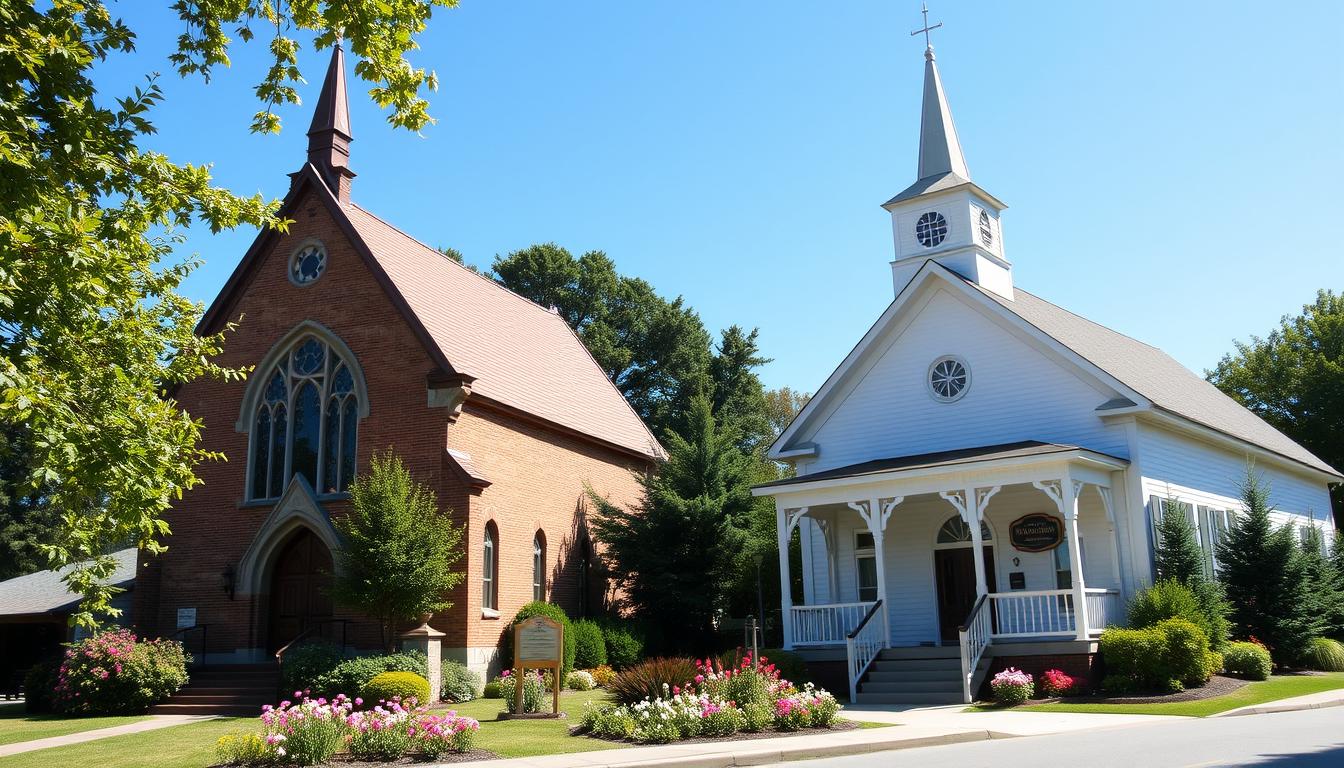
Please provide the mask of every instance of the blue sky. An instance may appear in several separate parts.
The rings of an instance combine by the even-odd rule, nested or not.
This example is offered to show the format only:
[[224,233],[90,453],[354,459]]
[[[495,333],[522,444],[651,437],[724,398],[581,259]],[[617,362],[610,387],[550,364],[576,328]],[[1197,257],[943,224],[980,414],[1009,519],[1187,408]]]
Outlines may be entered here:
[[[390,128],[351,73],[354,198],[423,241],[458,248],[475,264],[537,241],[608,252],[622,272],[647,278],[664,295],[683,295],[713,332],[733,323],[760,328],[766,384],[814,391],[892,299],[890,220],[879,204],[914,180],[923,44],[908,35],[920,22],[918,2],[671,2],[464,0],[459,9],[438,11],[413,59],[441,76],[430,107],[439,122],[419,136]],[[1167,351],[1198,372],[1216,363],[1236,339],[1264,333],[1325,287],[1344,288],[1337,183],[1343,175],[1344,3],[1217,2],[1147,3],[933,1],[934,45],[973,179],[1010,205],[1002,222],[1018,286]],[[117,95],[150,71],[162,71],[167,100],[155,114],[155,146],[180,162],[213,162],[216,180],[235,191],[280,197],[304,157],[305,131],[328,54],[305,52],[305,106],[286,108],[281,136],[252,136],[246,130],[256,104],[251,92],[265,65],[262,45],[240,46],[211,82],[178,79],[165,60],[181,28],[163,2],[114,5],[141,35],[137,53],[102,65],[103,95]],[[190,297],[211,301],[255,233],[210,234],[201,228],[185,246],[207,262],[185,285]]]

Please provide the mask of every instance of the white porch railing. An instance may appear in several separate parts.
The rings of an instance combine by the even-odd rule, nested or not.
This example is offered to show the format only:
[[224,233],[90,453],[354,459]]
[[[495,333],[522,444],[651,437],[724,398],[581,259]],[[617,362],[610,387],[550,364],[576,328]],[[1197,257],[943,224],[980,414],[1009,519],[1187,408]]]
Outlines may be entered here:
[[1085,592],[1089,630],[1093,632],[1098,632],[1113,624],[1123,624],[1125,617],[1124,605],[1121,600],[1119,590],[1087,588]]
[[984,599],[977,600],[965,625],[959,628],[963,698],[965,704],[973,701],[972,683],[982,655],[989,645],[992,631],[991,614],[988,601]]
[[789,618],[792,630],[793,647],[836,645],[846,642],[848,636],[866,616],[875,604],[874,602],[849,603],[797,606],[792,607]]
[[875,619],[882,611],[882,600],[869,604],[869,608],[861,618],[854,630],[846,635],[847,660],[849,683],[849,702],[856,702],[858,682],[863,676],[872,662],[887,644],[885,621]]
[[[1004,593],[989,594],[994,616],[994,638],[1010,638],[1064,636],[1075,636],[1077,629],[1073,590],[1041,590]],[[1099,633],[1107,624],[1119,621],[1122,611],[1118,591],[1103,589],[1085,589],[1088,613],[1089,633]]]

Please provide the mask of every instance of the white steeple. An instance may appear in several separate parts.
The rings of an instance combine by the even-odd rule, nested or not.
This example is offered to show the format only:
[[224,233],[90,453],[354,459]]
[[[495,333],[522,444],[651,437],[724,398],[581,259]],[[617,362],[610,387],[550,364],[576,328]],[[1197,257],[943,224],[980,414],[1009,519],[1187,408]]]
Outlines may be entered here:
[[924,5],[924,27],[911,35],[925,34],[926,44],[917,180],[882,206],[892,214],[895,254],[892,264],[895,291],[899,293],[927,260],[933,259],[987,290],[1011,299],[1013,295],[1011,265],[1005,257],[999,217],[1006,205],[972,182],[928,36],[929,32],[942,26],[941,22],[930,26]]

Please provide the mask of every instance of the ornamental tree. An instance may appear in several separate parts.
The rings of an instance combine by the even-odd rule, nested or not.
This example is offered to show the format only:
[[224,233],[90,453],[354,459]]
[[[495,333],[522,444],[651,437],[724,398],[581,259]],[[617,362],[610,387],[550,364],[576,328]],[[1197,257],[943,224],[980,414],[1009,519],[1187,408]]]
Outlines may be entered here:
[[450,609],[453,604],[445,596],[465,578],[465,574],[453,568],[462,555],[463,526],[454,525],[449,514],[441,512],[435,491],[413,479],[401,460],[389,450],[386,454],[372,456],[369,473],[357,477],[350,488],[351,508],[348,514],[332,521],[342,538],[342,545],[336,556],[338,567],[332,583],[332,596],[337,603],[380,620],[384,643],[390,648],[395,623]]
[[[153,77],[127,94],[100,93],[94,71],[101,61],[134,50],[136,33],[99,0],[13,0],[0,3],[0,424],[23,425],[28,452],[24,475],[5,492],[23,499],[40,492],[47,508],[60,511],[58,529],[42,544],[47,566],[75,565],[64,577],[71,590],[85,596],[71,621],[89,628],[116,612],[109,602],[116,589],[103,584],[115,567],[107,552],[130,543],[156,553],[169,530],[164,511],[199,481],[194,470],[199,461],[222,457],[199,448],[201,425],[171,397],[176,385],[200,377],[239,378],[245,373],[215,364],[228,330],[200,337],[193,332],[203,308],[179,294],[180,283],[200,262],[174,252],[188,226],[202,223],[213,232],[242,226],[282,228],[275,201],[237,196],[212,184],[209,167],[178,164],[145,146],[155,129],[149,117],[164,97]],[[255,90],[262,106],[253,118],[252,131],[279,131],[278,106],[298,101],[297,33],[311,34],[315,48],[329,48],[340,33],[360,60],[355,69],[393,125],[417,131],[431,121],[421,92],[435,87],[434,75],[405,61],[436,6],[452,6],[456,0],[229,0],[175,0],[183,31],[170,62],[180,75],[210,76],[229,61],[229,46],[265,33],[273,61]]]
[[1186,514],[1186,507],[1179,501],[1169,498],[1162,501],[1162,514],[1157,526],[1157,540],[1155,550],[1155,564],[1158,580],[1173,579],[1188,587],[1204,579],[1204,558],[1193,527]]

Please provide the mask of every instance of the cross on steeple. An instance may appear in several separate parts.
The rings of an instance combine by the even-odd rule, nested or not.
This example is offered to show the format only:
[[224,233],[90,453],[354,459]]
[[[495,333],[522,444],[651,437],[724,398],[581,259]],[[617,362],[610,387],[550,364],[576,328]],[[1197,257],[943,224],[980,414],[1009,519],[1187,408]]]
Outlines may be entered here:
[[926,47],[932,49],[929,33],[933,30],[939,28],[943,25],[941,21],[931,26],[928,24],[928,9],[926,3],[922,3],[923,27],[922,29],[912,31],[910,36],[916,36],[923,33],[926,39]]

